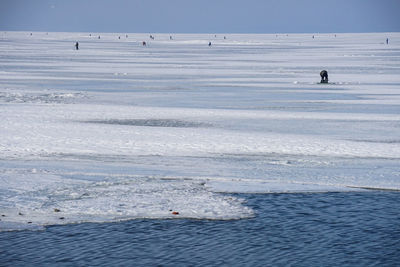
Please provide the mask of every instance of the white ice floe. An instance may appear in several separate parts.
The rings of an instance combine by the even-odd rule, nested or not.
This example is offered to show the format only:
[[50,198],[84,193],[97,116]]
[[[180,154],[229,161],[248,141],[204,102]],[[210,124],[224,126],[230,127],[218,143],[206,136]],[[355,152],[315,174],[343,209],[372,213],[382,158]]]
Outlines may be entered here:
[[157,219],[174,218],[212,219],[226,220],[253,217],[253,211],[242,205],[242,200],[238,198],[211,192],[204,187],[204,183],[200,181],[187,181],[180,179],[128,176],[111,177],[103,176],[99,181],[89,181],[76,178],[74,179],[62,178],[42,170],[36,170],[22,171],[10,170],[1,174],[0,185],[2,194],[0,201],[2,207],[1,214],[0,229],[8,230],[13,223],[20,228],[24,223],[28,227],[58,224],[85,222],[107,222],[143,218],[153,218]]

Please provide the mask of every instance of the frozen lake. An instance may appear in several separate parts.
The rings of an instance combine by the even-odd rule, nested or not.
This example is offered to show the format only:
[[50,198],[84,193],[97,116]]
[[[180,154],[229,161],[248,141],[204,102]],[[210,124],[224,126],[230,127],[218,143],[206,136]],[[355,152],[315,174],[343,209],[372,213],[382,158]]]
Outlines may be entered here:
[[[0,230],[40,229],[44,226],[84,222],[111,222],[143,218],[150,219],[184,218],[222,220],[253,218],[256,212],[237,193],[345,192],[349,191],[400,190],[400,33],[348,34],[320,34],[260,35],[172,35],[156,34],[153,41],[145,34],[54,33],[0,32],[0,39]],[[330,84],[320,84],[319,71],[328,69]],[[79,51],[74,45],[78,40]]]

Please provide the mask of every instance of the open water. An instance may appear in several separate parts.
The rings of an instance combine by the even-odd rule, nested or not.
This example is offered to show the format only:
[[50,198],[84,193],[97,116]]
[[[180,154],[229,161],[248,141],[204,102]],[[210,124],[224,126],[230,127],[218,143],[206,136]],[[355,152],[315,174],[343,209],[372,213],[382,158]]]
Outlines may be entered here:
[[89,223],[47,227],[45,231],[20,231],[0,233],[0,266],[399,266],[400,258],[400,215],[399,206],[400,196],[399,192],[377,191],[360,192],[269,194],[243,194],[239,196],[247,200],[246,204],[255,210],[255,217],[250,219],[221,221],[215,220],[195,220],[181,219],[159,220],[142,219],[113,223]]

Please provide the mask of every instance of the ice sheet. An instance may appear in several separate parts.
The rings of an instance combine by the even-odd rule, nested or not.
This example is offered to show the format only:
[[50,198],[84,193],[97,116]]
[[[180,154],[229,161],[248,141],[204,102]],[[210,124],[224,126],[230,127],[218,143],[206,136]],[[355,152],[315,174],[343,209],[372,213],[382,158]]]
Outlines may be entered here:
[[[2,134],[0,144],[1,154],[6,157],[20,158],[61,153],[130,155],[191,156],[204,156],[210,154],[268,154],[272,153],[283,154],[353,157],[400,158],[400,142],[386,142],[387,137],[376,136],[376,140],[382,139],[381,142],[362,142],[364,136],[358,135],[356,140],[351,140],[351,135],[345,140],[336,138],[333,131],[328,135],[302,135],[293,133],[279,133],[267,131],[250,131],[246,128],[238,129],[242,119],[256,121],[261,124],[274,124],[278,120],[286,120],[286,123],[291,124],[290,116],[285,113],[255,112],[254,116],[246,110],[242,116],[239,111],[228,113],[224,111],[195,109],[188,111],[177,109],[147,109],[143,110],[139,107],[115,106],[89,105],[90,104],[64,105],[25,105],[24,109],[14,105],[10,106],[0,115],[2,120]],[[387,123],[389,127],[395,127],[399,117],[393,114],[387,115],[354,114],[348,118],[343,116],[343,120],[337,115],[330,118],[328,112],[314,121],[313,126],[317,128],[318,120],[333,121],[339,125],[345,121],[368,124],[376,122]],[[293,120],[300,119],[308,120],[310,116],[302,113],[292,116]]]
[[[375,189],[400,190],[400,64],[400,33],[346,34],[320,34],[312,38],[309,34],[283,35],[225,35],[179,34],[169,41],[169,35],[157,35],[154,41],[144,34],[129,34],[128,38],[117,38],[126,35],[107,33],[52,33],[2,32],[0,38],[0,213],[0,230],[39,229],[44,225],[84,222],[102,222],[142,218],[240,219],[255,216],[239,196],[226,193],[271,193],[324,192]],[[319,71],[328,69],[330,84],[319,84]],[[76,40],[81,44],[78,51],[73,48]],[[390,46],[383,42],[390,37]],[[141,41],[149,44],[144,48]]]
[[84,177],[92,175],[87,173],[82,174],[72,173],[67,174],[72,178],[60,177],[42,170],[9,170],[3,173],[0,181],[2,196],[0,200],[2,206],[0,226],[7,228],[13,224],[34,226],[86,222],[101,222],[116,221],[139,218],[178,218],[217,219],[224,220],[246,218],[253,216],[252,210],[242,205],[242,200],[238,198],[214,193],[206,189],[203,182],[178,179],[135,176],[97,174],[94,181]]

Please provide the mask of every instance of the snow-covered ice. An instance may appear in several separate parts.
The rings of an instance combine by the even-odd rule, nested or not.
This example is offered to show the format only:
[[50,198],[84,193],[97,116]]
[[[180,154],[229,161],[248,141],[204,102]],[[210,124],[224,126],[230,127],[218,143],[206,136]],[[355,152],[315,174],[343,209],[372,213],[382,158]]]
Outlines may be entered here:
[[[347,191],[373,189],[400,190],[400,33],[345,34],[319,34],[313,39],[310,34],[270,35],[228,35],[180,34],[170,40],[169,35],[157,34],[154,41],[144,34],[129,34],[129,38],[118,39],[119,34],[53,33],[0,32],[0,229],[35,229],[44,225],[84,222],[103,222],[143,218],[237,219],[255,216],[240,197],[226,193],[313,192]],[[330,84],[319,84],[319,71],[328,69]],[[73,48],[76,41],[80,42],[79,51]],[[144,40],[149,44],[145,48],[141,44]],[[390,45],[384,43],[388,36]]]

